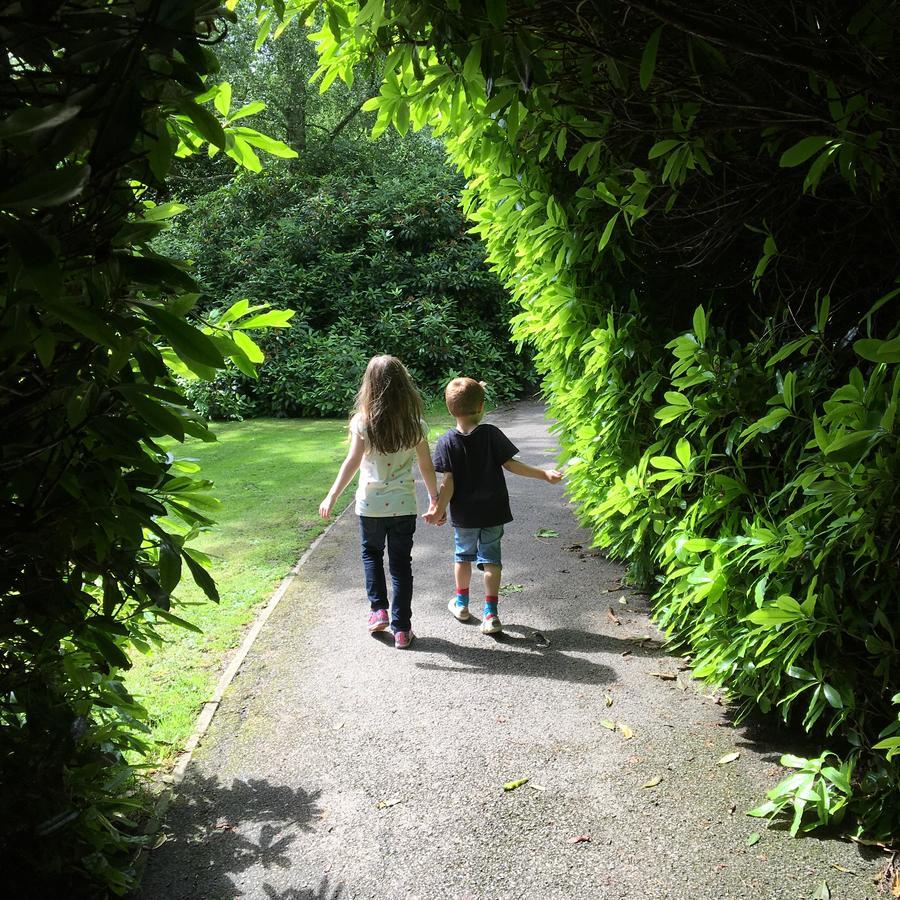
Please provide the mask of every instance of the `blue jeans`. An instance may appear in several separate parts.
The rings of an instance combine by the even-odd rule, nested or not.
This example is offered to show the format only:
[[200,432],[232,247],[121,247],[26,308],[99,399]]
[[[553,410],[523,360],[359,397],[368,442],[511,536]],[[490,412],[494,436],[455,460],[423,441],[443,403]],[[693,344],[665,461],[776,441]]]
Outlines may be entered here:
[[388,551],[388,561],[393,590],[393,601],[391,605],[391,626],[394,631],[409,631],[411,622],[411,604],[413,584],[411,565],[411,553],[416,523],[416,515],[378,517],[360,516],[361,547],[367,594],[372,610],[389,609],[383,558],[386,543]]

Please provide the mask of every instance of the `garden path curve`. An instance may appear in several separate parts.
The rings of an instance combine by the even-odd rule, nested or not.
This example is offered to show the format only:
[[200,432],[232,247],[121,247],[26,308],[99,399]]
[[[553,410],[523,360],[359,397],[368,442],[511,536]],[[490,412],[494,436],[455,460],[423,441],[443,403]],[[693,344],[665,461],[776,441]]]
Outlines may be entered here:
[[[621,568],[589,550],[589,536],[578,526],[560,487],[509,477],[514,520],[504,538],[503,638],[495,639],[453,619],[445,607],[452,588],[451,530],[419,524],[414,552],[414,645],[406,652],[367,632],[356,517],[345,513],[315,550],[270,618],[232,685],[192,762],[165,824],[168,840],[150,854],[141,900],[418,898],[425,900],[656,898],[812,898],[825,880],[833,898],[872,898],[879,861],[841,840],[795,839],[743,814],[779,779],[778,750],[747,728],[733,729],[723,706],[689,678],[682,661],[663,652],[643,597],[620,586]],[[556,451],[540,405],[528,401],[489,416],[511,436],[527,462],[550,467]],[[507,793],[502,785],[527,776],[529,782]],[[720,766],[719,759],[738,750],[740,758]],[[554,530],[559,537],[535,537],[540,528]],[[611,730],[617,721],[634,731]]]

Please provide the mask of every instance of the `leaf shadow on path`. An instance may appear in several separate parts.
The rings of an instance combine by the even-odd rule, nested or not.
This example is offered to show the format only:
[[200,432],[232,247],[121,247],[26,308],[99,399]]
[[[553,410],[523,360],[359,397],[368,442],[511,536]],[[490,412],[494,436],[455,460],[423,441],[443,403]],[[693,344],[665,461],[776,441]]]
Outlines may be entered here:
[[444,656],[449,663],[418,661],[416,666],[427,670],[466,674],[509,675],[552,679],[566,682],[586,684],[610,683],[618,679],[616,670],[609,665],[572,654],[596,654],[618,659],[626,652],[636,656],[665,656],[658,642],[641,642],[571,629],[534,630],[513,624],[504,626],[504,633],[486,638],[483,646],[466,646],[440,637],[428,636],[418,638],[413,646],[417,652]]
[[[229,787],[215,778],[191,773],[182,786],[167,816],[166,833],[173,836],[152,853],[152,865],[148,865],[143,882],[136,896],[140,900],[175,900],[179,898],[222,900],[243,896],[240,886],[231,876],[256,868],[280,873],[273,881],[284,881],[282,871],[291,867],[289,849],[300,831],[312,831],[321,813],[319,803],[320,791],[310,791],[285,785],[274,785],[263,779],[234,780]],[[277,888],[264,882],[265,897],[275,900],[337,900],[344,895],[342,885],[329,883],[326,875],[316,888]]]

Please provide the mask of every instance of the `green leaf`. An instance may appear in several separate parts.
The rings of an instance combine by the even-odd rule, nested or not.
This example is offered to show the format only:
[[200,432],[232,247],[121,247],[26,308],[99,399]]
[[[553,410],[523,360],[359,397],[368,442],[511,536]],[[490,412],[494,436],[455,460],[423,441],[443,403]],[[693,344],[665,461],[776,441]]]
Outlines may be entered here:
[[779,167],[794,167],[802,164],[832,141],[831,137],[823,136],[814,136],[804,138],[786,150],[779,159]]
[[286,309],[284,310],[272,310],[262,314],[253,316],[240,322],[240,329],[263,328],[273,327],[278,328],[287,327],[291,318],[295,315],[295,310]]
[[242,127],[232,128],[232,133],[241,137],[245,142],[279,158],[298,158],[298,153],[282,141],[267,136],[253,129]]
[[257,114],[267,108],[266,104],[261,101],[253,101],[239,108],[227,118],[229,122],[234,122],[240,119]]
[[481,73],[480,65],[481,61],[482,46],[481,41],[475,41],[469,51],[463,65],[463,75],[466,80],[471,80]]
[[558,531],[548,528],[541,528],[536,531],[534,536],[538,538],[555,538],[559,537]]
[[693,316],[693,332],[702,347],[705,343],[707,332],[707,319],[704,311],[702,307],[697,307]]
[[655,143],[648,153],[648,159],[654,159],[664,155],[682,143],[681,140],[667,139]]
[[211,601],[218,603],[220,598],[214,581],[206,568],[193,558],[192,552],[189,548],[185,548],[182,554],[184,560],[187,564],[193,579],[197,585]]
[[223,117],[227,117],[231,105],[232,95],[232,89],[231,84],[227,82],[223,82],[219,87],[219,91],[215,94],[214,105],[216,109]]
[[760,840],[760,834],[756,832],[749,834],[746,840],[745,844],[747,847],[751,847],[757,844]]
[[602,234],[597,248],[602,251],[607,245],[610,239],[617,221],[621,213],[616,212],[607,222]]
[[90,167],[86,165],[71,164],[61,168],[29,177],[0,193],[0,207],[19,210],[42,209],[56,206],[69,202],[80,195],[90,174]]
[[180,550],[167,541],[160,543],[159,552],[159,567],[160,585],[166,593],[171,594],[177,586],[181,576],[181,559]]
[[507,792],[512,791],[526,784],[530,780],[529,777],[525,777],[504,783],[503,790]]
[[190,622],[168,611],[157,607],[153,611],[155,616],[186,630],[199,634],[203,634],[202,629]]
[[838,709],[843,708],[843,700],[839,692],[831,685],[826,683],[827,684],[823,684],[823,692],[827,702],[834,708]]
[[657,54],[661,33],[664,26],[659,26],[651,35],[643,51],[640,64],[639,77],[641,89],[646,90],[652,80],[656,66]]
[[177,108],[192,124],[195,131],[200,137],[222,150],[226,149],[226,136],[221,124],[218,120],[209,110],[186,98],[183,98],[176,103]]
[[200,331],[183,320],[162,309],[154,307],[145,307],[143,311],[149,320],[156,326],[178,356],[186,361],[193,361],[212,368],[221,368],[224,364],[223,357],[211,339]]
[[487,0],[486,7],[488,18],[492,25],[497,29],[501,29],[505,25],[507,17],[507,4],[506,0]]
[[73,104],[51,104],[43,107],[28,106],[18,109],[0,123],[0,140],[33,134],[60,126],[74,118],[81,112],[81,106]]

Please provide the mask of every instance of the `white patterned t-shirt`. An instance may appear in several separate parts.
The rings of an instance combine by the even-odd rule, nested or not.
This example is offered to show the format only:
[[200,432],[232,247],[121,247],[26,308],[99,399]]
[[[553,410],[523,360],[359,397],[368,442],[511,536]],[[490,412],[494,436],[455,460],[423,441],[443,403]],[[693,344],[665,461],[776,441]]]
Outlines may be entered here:
[[[355,510],[358,515],[372,517],[392,517],[417,514],[413,463],[416,455],[414,448],[403,449],[394,453],[378,453],[371,445],[364,425],[359,415],[355,415],[350,421],[350,432],[364,439],[365,451],[360,466]],[[423,435],[427,433],[427,426],[422,422]]]

